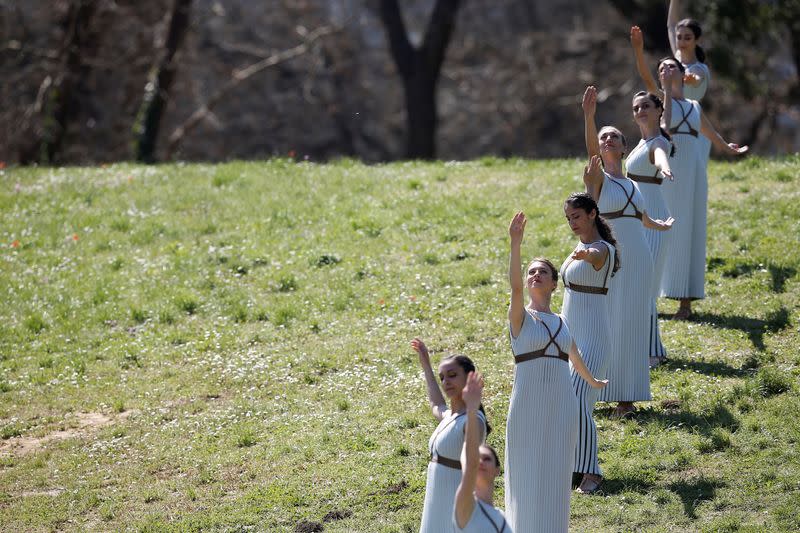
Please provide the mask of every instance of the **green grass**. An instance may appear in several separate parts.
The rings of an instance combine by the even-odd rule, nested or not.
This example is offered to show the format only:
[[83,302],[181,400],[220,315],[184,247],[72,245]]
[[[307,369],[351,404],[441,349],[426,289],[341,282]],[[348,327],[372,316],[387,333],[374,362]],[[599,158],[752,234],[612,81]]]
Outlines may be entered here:
[[[417,362],[407,342],[423,335],[435,353],[464,352],[476,360],[488,379],[485,403],[494,430],[488,440],[502,450],[513,366],[506,334],[508,223],[515,210],[524,209],[529,218],[523,256],[545,255],[560,263],[575,243],[560,210],[564,197],[581,188],[579,160],[535,161],[489,158],[467,163],[407,163],[367,166],[348,160],[322,165],[279,160],[218,165],[111,166],[106,168],[14,169],[2,171],[0,195],[0,431],[0,522],[5,530],[238,530],[291,531],[323,525],[325,531],[416,531],[423,502],[428,438],[434,427]],[[792,531],[800,528],[800,413],[798,185],[800,159],[750,159],[711,165],[707,299],[696,304],[696,319],[662,324],[671,360],[651,374],[654,398],[633,421],[611,421],[609,406],[598,404],[600,456],[607,477],[604,496],[572,498],[572,528],[576,531]],[[111,422],[95,427],[82,427],[79,413],[104,413]],[[44,439],[25,455],[7,447],[21,439]],[[661,312],[674,313],[675,302],[661,301]]]

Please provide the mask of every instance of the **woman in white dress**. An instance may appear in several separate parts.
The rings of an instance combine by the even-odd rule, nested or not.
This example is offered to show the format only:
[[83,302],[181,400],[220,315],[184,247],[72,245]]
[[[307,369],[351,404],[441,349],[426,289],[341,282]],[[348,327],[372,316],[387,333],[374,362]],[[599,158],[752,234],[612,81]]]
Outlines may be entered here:
[[[595,377],[605,378],[611,354],[611,342],[609,290],[612,278],[621,264],[616,252],[616,240],[610,227],[600,215],[595,201],[586,193],[574,193],[565,201],[564,210],[570,229],[579,237],[579,243],[562,265],[560,272],[565,288],[562,313],[585,364]],[[573,370],[571,377],[573,389],[579,403],[578,437],[575,456],[574,474],[579,474],[580,480],[577,492],[585,494],[595,493],[600,487],[603,478],[597,455],[597,434],[593,411],[598,396],[597,389],[591,387]]]
[[[668,219],[671,215],[663,196],[661,189],[664,178],[674,179],[669,162],[670,155],[674,155],[675,149],[668,134],[662,126],[662,118],[668,123],[670,119],[670,113],[664,113],[664,107],[660,98],[655,94],[642,91],[634,95],[632,103],[633,119],[639,127],[642,138],[625,160],[626,176],[637,183],[645,202],[645,208],[650,216],[660,219]],[[654,271],[651,293],[650,327],[649,342],[650,368],[655,367],[666,358],[666,350],[661,342],[656,301],[659,295],[665,260],[666,242],[671,238],[672,232],[666,232],[647,230],[644,235],[653,259]]]
[[466,533],[513,533],[508,525],[502,512],[493,506],[494,481],[500,473],[500,464],[495,451],[489,446],[481,443],[479,412],[484,384],[482,375],[471,371],[467,377],[466,384],[462,391],[462,398],[466,407],[466,417],[464,450],[461,456],[462,470],[463,474],[456,493],[452,520],[454,531]]
[[[467,407],[461,395],[469,373],[475,371],[475,366],[469,358],[463,355],[450,356],[441,361],[438,368],[439,379],[450,404],[449,408],[433,373],[427,348],[422,340],[416,338],[410,343],[418,355],[425,377],[429,401],[434,417],[440,422],[429,441],[429,451],[431,456],[427,472],[426,488],[420,533],[439,533],[451,530],[455,495],[462,476],[460,457],[464,441],[464,431]],[[482,442],[488,430],[486,420],[481,407],[478,416],[478,431]]]
[[617,128],[606,126],[597,132],[595,121],[597,90],[591,85],[584,94],[583,103],[586,147],[591,158],[590,172],[584,175],[586,190],[597,203],[601,214],[609,221],[618,241],[617,251],[624,259],[624,266],[614,280],[611,302],[612,332],[612,356],[607,376],[612,384],[600,393],[599,400],[619,402],[613,416],[622,417],[631,415],[635,410],[634,402],[651,400],[649,376],[651,291],[653,283],[653,260],[645,238],[645,228],[659,231],[670,230],[673,220],[652,219],[648,214],[637,184],[626,177],[621,168],[626,145],[625,138]]
[[[521,247],[526,221],[525,215],[519,211],[508,226],[511,243],[509,274],[511,301],[508,314],[512,349],[515,361],[514,380],[507,421],[505,465],[505,502],[506,518],[515,532],[568,532],[572,470],[574,466],[577,434],[578,404],[570,383],[570,362],[578,374],[593,387],[604,387],[608,381],[597,381],[586,367],[564,321],[550,310],[551,295],[557,286],[558,273],[550,261],[536,258],[527,267],[524,284],[521,270]],[[524,287],[530,298],[528,306],[524,305]]]
[[[725,141],[703,113],[699,103],[685,97],[686,67],[674,57],[667,57],[659,61],[658,68],[659,77],[663,79],[662,74],[668,74],[671,91],[670,105],[671,117],[669,130],[676,150],[670,162],[676,181],[663,187],[663,193],[668,207],[678,222],[666,253],[666,263],[660,291],[661,296],[680,300],[680,307],[674,318],[685,319],[691,315],[691,300],[705,298],[704,285],[706,246],[706,232],[708,185],[707,177],[708,149],[699,133],[727,155],[740,155],[748,149]],[[631,42],[636,56],[637,68],[649,92],[660,94],[656,82],[647,69],[643,49],[643,38],[638,27],[631,28]],[[693,74],[689,79],[696,80]]]

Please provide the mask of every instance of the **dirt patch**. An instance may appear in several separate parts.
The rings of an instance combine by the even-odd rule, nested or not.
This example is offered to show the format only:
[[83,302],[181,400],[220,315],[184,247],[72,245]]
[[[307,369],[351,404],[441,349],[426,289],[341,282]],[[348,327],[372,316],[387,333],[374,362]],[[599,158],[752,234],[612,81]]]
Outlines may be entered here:
[[117,421],[126,419],[133,411],[127,411],[114,416],[98,413],[77,413],[70,422],[75,426],[62,430],[57,430],[40,437],[32,437],[22,436],[10,438],[0,443],[0,455],[11,456],[24,456],[39,450],[48,442],[86,437],[100,429]]

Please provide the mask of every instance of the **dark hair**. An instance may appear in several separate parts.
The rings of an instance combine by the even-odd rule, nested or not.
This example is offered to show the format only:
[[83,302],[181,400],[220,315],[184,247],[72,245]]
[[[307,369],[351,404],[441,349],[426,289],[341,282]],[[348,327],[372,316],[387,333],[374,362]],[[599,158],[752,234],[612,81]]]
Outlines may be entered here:
[[495,466],[500,468],[501,464],[498,455],[496,451],[493,447],[488,444],[484,442],[484,443],[480,444],[480,447],[484,447],[488,449],[492,454],[494,458]]
[[542,257],[536,257],[529,262],[529,266],[535,262],[539,262],[544,264],[548,266],[552,273],[551,277],[557,284],[558,280],[558,271],[550,260]]
[[[474,363],[468,356],[460,354],[454,354],[444,358],[440,363],[450,360],[455,361],[464,371],[466,375],[477,370]],[[481,402],[479,409],[483,414],[486,421],[486,434],[488,435],[491,431],[491,427],[488,422],[488,418],[483,405]]]
[[[633,95],[633,102],[637,98],[644,96],[648,97],[654,104],[656,108],[660,109],[663,115],[664,106],[663,102],[660,97],[653,93],[645,91],[640,91]],[[670,143],[671,149],[669,155],[671,157],[675,155],[675,146],[672,142],[671,136],[660,124],[660,119],[659,121],[659,128],[661,135],[667,139]]]
[[[676,31],[680,28],[689,28],[693,33],[696,40],[700,38],[702,34],[701,26],[697,20],[688,18],[680,21],[675,25]],[[699,62],[705,63],[706,55],[701,46],[696,45],[695,52],[696,57]]]
[[614,255],[614,263],[612,271],[612,276],[620,269],[621,265],[617,241],[611,228],[605,219],[600,215],[598,207],[594,199],[587,192],[572,193],[565,201],[565,207],[569,206],[575,209],[583,209],[588,215],[594,210],[596,213],[595,222],[598,232],[603,240],[614,246],[616,252]]

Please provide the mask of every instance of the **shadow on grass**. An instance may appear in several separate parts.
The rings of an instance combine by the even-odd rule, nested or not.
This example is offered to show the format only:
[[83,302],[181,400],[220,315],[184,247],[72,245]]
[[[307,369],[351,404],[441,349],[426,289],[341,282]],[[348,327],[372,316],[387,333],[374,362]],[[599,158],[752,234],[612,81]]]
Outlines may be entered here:
[[670,484],[666,487],[680,497],[684,508],[685,515],[692,520],[697,519],[696,509],[701,502],[711,500],[715,497],[716,489],[725,486],[722,482],[701,477],[696,479],[678,481]]
[[709,437],[716,428],[723,428],[733,432],[739,428],[739,422],[731,411],[725,405],[717,404],[709,413],[700,414],[679,410],[658,411],[653,409],[643,409],[638,411],[635,418],[640,423],[646,423],[652,421],[658,422],[667,428],[672,427],[682,427]]
[[[711,257],[708,261],[708,269],[711,271],[720,271],[724,277],[735,278],[742,276],[748,276],[757,271],[763,271],[764,267],[763,263],[751,261],[742,261],[717,257]],[[767,269],[771,279],[770,288],[774,293],[784,293],[786,281],[792,278],[798,273],[796,267],[774,264],[768,264]]]
[[646,476],[628,476],[609,478],[604,478],[601,490],[604,495],[615,495],[630,491],[645,494],[655,488],[655,483]]
[[736,315],[728,316],[702,312],[693,313],[688,320],[695,323],[707,324],[720,329],[736,329],[746,333],[756,349],[760,351],[765,351],[764,337],[765,333],[775,333],[790,325],[790,313],[786,307],[782,306],[778,309],[769,312],[765,319],[761,319]]
[[665,369],[672,370],[678,369],[699,372],[705,375],[721,377],[744,377],[752,374],[746,369],[734,367],[722,361],[698,361],[680,358],[667,359],[662,363],[661,367]]

